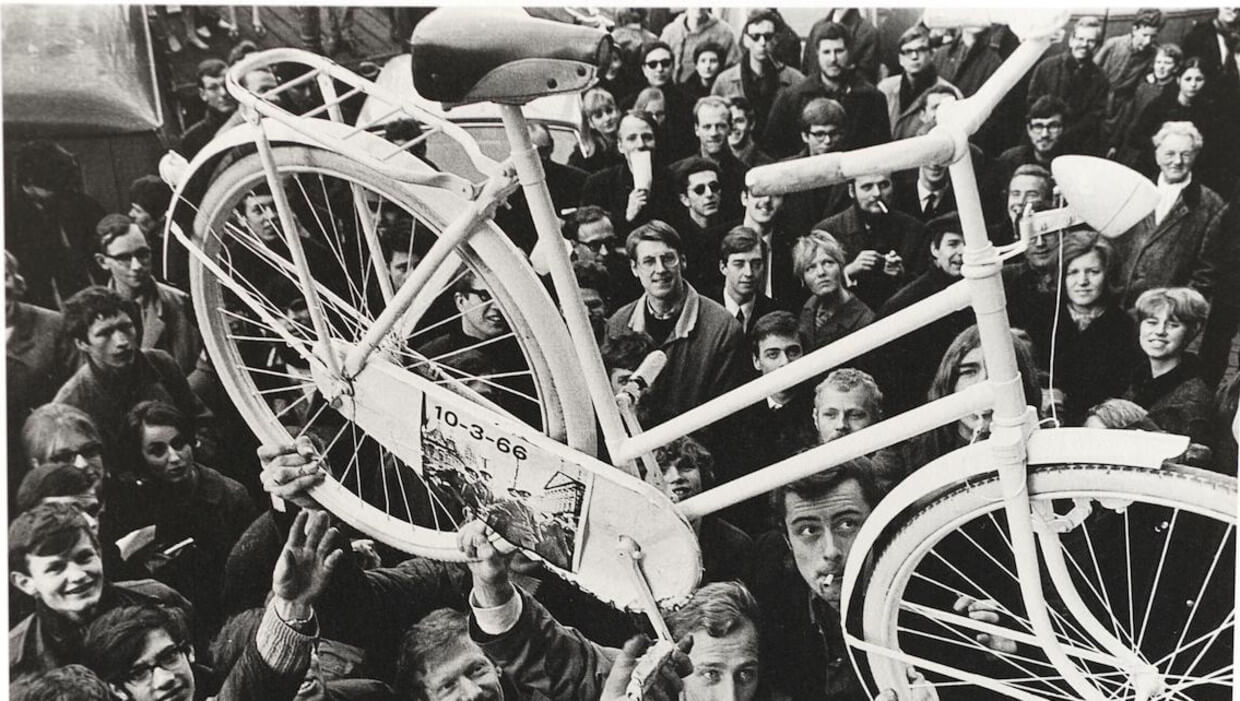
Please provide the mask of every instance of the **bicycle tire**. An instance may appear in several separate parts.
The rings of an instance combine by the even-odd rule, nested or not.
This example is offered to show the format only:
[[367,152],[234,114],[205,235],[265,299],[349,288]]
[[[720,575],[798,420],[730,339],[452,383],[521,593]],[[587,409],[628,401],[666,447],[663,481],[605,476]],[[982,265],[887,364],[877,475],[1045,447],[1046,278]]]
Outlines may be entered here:
[[[1236,479],[1183,466],[1145,467],[1085,464],[1030,465],[1028,483],[1032,502],[1052,502],[1060,515],[1071,499],[1086,499],[1094,508],[1080,523],[1061,537],[1074,582],[1091,612],[1109,629],[1182,688],[1171,698],[1230,699],[1231,674],[1197,673],[1192,667],[1206,659],[1228,665],[1232,663],[1234,602]],[[935,598],[943,611],[949,597],[963,592],[975,598],[1006,588],[1007,625],[1024,610],[1015,581],[975,586],[985,571],[1015,570],[1011,553],[979,553],[988,544],[1003,544],[1005,523],[998,475],[988,477],[949,489],[899,524],[877,555],[862,594],[861,638],[869,643],[974,672],[1040,698],[1077,697],[1061,678],[1035,673],[1049,665],[1035,646],[1022,645],[1010,656],[983,649],[972,639],[977,632],[946,624],[926,607]],[[896,689],[901,699],[911,693],[904,662],[854,649],[854,661],[873,690]],[[1132,540],[1134,521],[1137,535],[1163,527],[1166,532],[1157,565],[1172,568],[1174,577],[1149,576],[1133,570],[1134,561],[1149,562],[1151,542],[1158,551],[1157,538]],[[1061,641],[1087,649],[1087,634],[1056,612],[1057,593],[1049,580],[1043,585]],[[1073,655],[1088,677],[1117,698],[1125,698],[1116,669]],[[938,686],[941,697],[975,698],[980,689],[958,690],[959,681],[927,672],[927,683]],[[1186,591],[1187,619],[1178,622],[1171,619]],[[1126,544],[1121,562],[1105,545]],[[1200,558],[1191,557],[1193,548],[1171,547],[1175,545],[1202,545]],[[1153,610],[1160,616],[1156,628],[1147,628]],[[1143,613],[1136,599],[1148,592]],[[1184,671],[1177,665],[1195,658],[1194,664]],[[960,665],[961,658],[971,658],[971,669]],[[1173,648],[1162,647],[1179,632]],[[1090,550],[1092,563],[1078,555]],[[947,565],[945,551],[957,559]],[[1010,670],[1029,674],[1025,680]],[[1219,633],[1209,636],[1215,622]],[[1106,562],[1100,564],[1095,547]]]
[[[481,280],[504,316],[530,376],[542,432],[575,448],[592,451],[595,444],[593,414],[567,331],[554,304],[517,249],[492,223],[486,222],[457,251],[461,262]],[[305,201],[290,204],[306,229],[317,227],[309,239],[334,233],[342,244],[331,250],[341,270],[326,270],[334,280],[339,274],[345,286],[335,290],[320,277],[321,267],[311,267],[320,295],[337,295],[322,306],[333,317],[332,335],[348,336],[347,317],[354,312],[372,320],[380,308],[372,304],[377,279],[366,275],[387,274],[368,264],[359,242],[356,260],[348,256],[332,204],[337,192],[358,185],[377,208],[367,216],[383,217],[387,204],[412,216],[416,225],[436,234],[470,204],[443,190],[395,182],[371,172],[338,153],[302,146],[277,146],[271,151],[290,198],[302,197]],[[302,409],[279,416],[268,397],[278,393],[264,386],[267,376],[246,362],[263,343],[252,335],[262,324],[228,309],[239,300],[196,255],[191,257],[191,290],[204,342],[228,394],[259,439],[268,443],[288,443],[294,434],[281,419]],[[405,515],[392,514],[398,506],[375,503],[376,497],[364,495],[359,474],[354,491],[344,485],[349,471],[336,469],[314,495],[323,505],[352,526],[402,551],[442,559],[460,559],[453,534],[459,523],[440,522],[439,514],[450,509],[438,503],[429,487],[404,485],[400,463],[394,468],[405,497]],[[258,153],[234,161],[216,177],[203,198],[195,223],[196,239],[208,259],[238,281],[246,281],[232,258],[265,259],[271,273],[279,273],[291,258],[271,259],[269,250],[256,246],[252,226],[239,226],[233,212],[255,187],[266,184]],[[376,445],[365,448],[379,457],[384,490],[392,479],[389,455]],[[428,525],[425,509],[414,515],[407,492],[425,492],[425,506],[434,518]],[[471,378],[420,356],[424,362],[466,384]],[[264,292],[257,279],[243,285],[256,302]],[[354,427],[354,456],[362,450],[365,440]],[[291,327],[313,344],[309,324]],[[276,353],[290,344],[273,340],[267,353]],[[406,339],[397,354],[413,355]],[[279,306],[270,297],[262,303],[274,309]],[[243,327],[244,333],[230,331],[230,324]],[[505,380],[491,380],[488,384],[499,387]],[[423,291],[422,295],[438,296],[439,291]]]

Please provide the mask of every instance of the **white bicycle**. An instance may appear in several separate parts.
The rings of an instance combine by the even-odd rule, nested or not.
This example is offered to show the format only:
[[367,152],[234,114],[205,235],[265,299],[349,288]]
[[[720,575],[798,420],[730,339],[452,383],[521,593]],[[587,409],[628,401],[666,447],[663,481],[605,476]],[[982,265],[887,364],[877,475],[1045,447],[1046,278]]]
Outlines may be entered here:
[[[262,440],[283,443],[302,433],[317,436],[333,474],[314,496],[346,522],[404,551],[444,559],[459,559],[453,535],[466,514],[483,517],[558,573],[608,602],[644,611],[659,622],[657,607],[683,601],[698,583],[701,558],[688,521],[976,412],[993,409],[992,437],[923,466],[882,500],[859,532],[846,568],[840,605],[854,661],[868,688],[910,693],[906,667],[915,665],[941,693],[978,687],[1017,699],[1209,699],[1230,697],[1233,665],[1236,480],[1166,462],[1188,447],[1184,437],[1134,432],[1039,428],[1019,382],[1000,274],[1001,255],[987,240],[966,139],[1045,49],[1062,18],[1010,22],[1024,43],[974,97],[941,107],[937,129],[916,139],[754,169],[748,183],[754,194],[783,192],[931,162],[949,164],[967,244],[965,280],[922,302],[651,429],[641,430],[612,395],[520,105],[538,96],[582,91],[609,57],[610,42],[601,31],[505,15],[441,9],[420,24],[414,38],[414,82],[422,96],[447,103],[494,102],[501,111],[512,156],[497,163],[457,126],[411,105],[321,57],[289,48],[254,54],[230,70],[227,82],[248,120],[216,138],[175,178],[175,207],[195,207],[193,237],[168,230],[192,252],[192,294],[210,356],[231,397]],[[639,476],[652,450],[966,306],[976,312],[989,380],[675,504]],[[1071,206],[1030,219],[1024,233],[1084,221],[1112,236],[1154,207],[1148,184],[1120,166],[1068,157],[1054,167]],[[490,308],[501,312],[506,333],[476,344],[505,344],[504,367],[476,363],[479,347],[457,345],[442,355],[425,353],[425,340]],[[524,189],[558,305],[524,256],[491,221],[495,210],[518,185]],[[486,178],[478,184],[432,168],[411,152],[434,133],[454,140]],[[305,74],[262,95],[241,88],[242,75],[278,63],[301,63]],[[950,604],[960,594],[997,601],[1007,622],[991,626],[953,613]],[[410,117],[429,127],[421,138],[398,146],[375,132],[379,120]],[[349,124],[343,110],[361,95],[391,108],[371,124]],[[982,632],[1017,641],[1014,653],[990,651],[974,640]],[[398,285],[388,265],[400,253],[416,263]],[[288,107],[316,91],[316,107],[297,114]],[[640,546],[642,558],[622,557],[620,540]],[[443,310],[444,290],[456,289],[456,309]],[[600,437],[614,466],[597,459]]]

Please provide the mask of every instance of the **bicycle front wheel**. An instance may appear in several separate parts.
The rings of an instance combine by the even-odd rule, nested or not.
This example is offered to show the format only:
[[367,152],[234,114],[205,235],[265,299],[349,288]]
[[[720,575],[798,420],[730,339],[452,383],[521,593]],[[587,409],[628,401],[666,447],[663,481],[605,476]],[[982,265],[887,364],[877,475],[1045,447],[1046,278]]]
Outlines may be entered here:
[[[1106,699],[1140,699],[1128,673],[1066,605],[1074,589],[1094,620],[1159,674],[1163,682],[1154,699],[1231,699],[1233,670],[1236,479],[1176,465],[1155,469],[1127,466],[1070,464],[1030,466],[1028,480],[1031,503],[1054,510],[1063,558],[1072,586],[1058,589],[1046,573],[1046,556],[1039,554],[1044,589],[1057,638],[1073,662]],[[982,690],[930,669],[936,663],[975,674],[1002,685],[1004,694],[1017,698],[1066,699],[1079,698],[1042,651],[1022,602],[998,478],[994,475],[941,494],[908,519],[876,556],[862,603],[863,640],[929,663],[918,666],[942,698],[977,698]],[[1000,626],[1014,634],[1015,651],[995,651],[976,639],[987,632],[969,627],[951,608],[962,596],[995,602],[1000,612]],[[904,699],[910,692],[905,663],[856,650],[855,657],[877,690],[894,687]]]
[[[320,396],[310,369],[317,349],[350,347],[361,339],[402,278],[467,203],[439,189],[403,184],[378,176],[340,154],[305,147],[279,146],[272,151],[328,331],[328,338],[319,338],[311,313],[315,304],[302,287],[257,153],[240,159],[221,172],[205,195],[195,221],[196,239],[211,266],[195,257],[190,270],[195,308],[210,357],[233,402],[262,441],[282,444],[301,434],[315,437],[328,459],[330,488],[316,494],[328,509],[359,529],[404,551],[447,559],[458,557],[452,535],[464,518],[461,507],[426,481],[419,465],[406,465]],[[595,441],[593,416],[566,330],[552,301],[515,246],[488,222],[461,245],[414,300],[415,315],[390,333],[375,356],[507,413],[576,448],[592,451]],[[382,238],[382,254],[371,249]]]

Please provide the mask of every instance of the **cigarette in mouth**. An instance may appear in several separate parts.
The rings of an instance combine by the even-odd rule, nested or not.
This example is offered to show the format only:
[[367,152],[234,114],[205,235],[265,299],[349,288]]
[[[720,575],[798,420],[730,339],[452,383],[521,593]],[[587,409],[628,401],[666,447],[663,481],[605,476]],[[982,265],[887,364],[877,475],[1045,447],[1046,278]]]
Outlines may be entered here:
[[885,214],[889,213],[889,209],[881,199],[876,202],[876,206]]
[[832,585],[835,578],[835,574],[828,574],[823,580],[823,586],[828,587]]

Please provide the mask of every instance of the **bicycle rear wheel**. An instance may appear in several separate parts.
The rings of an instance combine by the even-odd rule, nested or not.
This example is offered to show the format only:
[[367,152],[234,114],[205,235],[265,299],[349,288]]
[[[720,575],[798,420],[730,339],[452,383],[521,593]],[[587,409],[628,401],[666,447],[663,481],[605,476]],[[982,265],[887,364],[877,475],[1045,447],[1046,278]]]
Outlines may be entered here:
[[[1030,501],[1053,508],[1064,524],[1059,540],[1072,583],[1095,620],[1164,677],[1161,699],[1230,699],[1233,680],[1236,479],[1176,465],[1155,469],[1128,466],[1074,464],[1029,466]],[[945,664],[1002,683],[1005,694],[1017,698],[1078,698],[1036,643],[1021,598],[998,479],[994,475],[942,494],[907,520],[878,554],[862,595],[861,637],[867,642],[906,653],[924,662]],[[1127,674],[1104,655],[1105,649],[1073,618],[1045,571],[1045,557],[1040,555],[1043,585],[1058,639],[1087,678],[1109,699],[1138,698]],[[990,651],[974,638],[979,633],[952,616],[952,605],[960,595],[995,601],[1001,607],[1004,628],[1018,632],[1016,653]],[[904,699],[910,691],[903,663],[855,649],[855,661],[866,662],[875,689],[896,688]],[[982,690],[915,663],[943,698],[977,698]]]
[[[410,270],[466,202],[442,190],[401,184],[376,175],[338,154],[308,147],[278,146],[273,152],[331,337],[322,340],[315,331],[257,154],[239,159],[220,174],[205,195],[195,221],[196,239],[213,267],[194,257],[191,267],[192,296],[206,346],[228,394],[262,442],[283,443],[300,434],[317,438],[332,476],[315,497],[345,521],[401,550],[443,559],[459,558],[452,535],[463,519],[462,508],[428,483],[418,465],[405,464],[322,398],[309,371],[317,347],[343,348],[356,343],[384,307],[393,286],[382,285],[381,276],[393,276],[402,258],[411,257]],[[567,332],[550,297],[522,259],[522,254],[489,222],[460,247],[412,303],[423,314],[390,334],[373,358],[421,374],[468,397],[499,409],[574,447],[592,452],[595,438],[592,413]],[[380,265],[370,249],[364,231],[368,224],[401,248]]]

